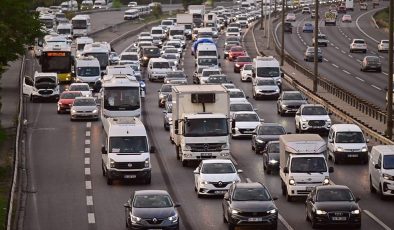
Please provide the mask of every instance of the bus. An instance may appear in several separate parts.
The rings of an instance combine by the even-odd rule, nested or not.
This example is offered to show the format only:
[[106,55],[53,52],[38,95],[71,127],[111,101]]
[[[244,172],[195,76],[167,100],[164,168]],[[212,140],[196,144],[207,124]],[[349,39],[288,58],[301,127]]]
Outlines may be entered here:
[[72,77],[71,72],[73,59],[71,53],[71,48],[69,45],[59,44],[47,44],[43,49],[42,54],[40,57],[40,61],[42,72],[56,72],[59,80],[59,82],[68,82],[72,81]]
[[71,21],[73,29],[73,33],[74,37],[87,36],[91,31],[91,23],[90,16],[88,15],[75,15],[77,16],[73,17]]

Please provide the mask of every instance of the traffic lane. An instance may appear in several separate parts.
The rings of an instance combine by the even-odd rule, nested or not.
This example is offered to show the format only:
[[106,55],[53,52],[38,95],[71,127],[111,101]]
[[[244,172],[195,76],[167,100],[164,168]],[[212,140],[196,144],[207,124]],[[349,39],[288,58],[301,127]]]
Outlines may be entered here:
[[[380,28],[376,28],[376,26],[372,20],[371,17],[378,11],[387,7],[389,3],[389,2],[380,1],[380,5],[378,9],[372,10],[371,11],[371,7],[367,12],[362,12],[356,19],[358,18],[358,26],[360,27],[357,27],[360,33],[364,35],[368,41],[372,43],[372,44],[384,39],[388,39],[388,34],[385,30]],[[360,29],[364,31],[369,36],[367,36],[360,31]]]

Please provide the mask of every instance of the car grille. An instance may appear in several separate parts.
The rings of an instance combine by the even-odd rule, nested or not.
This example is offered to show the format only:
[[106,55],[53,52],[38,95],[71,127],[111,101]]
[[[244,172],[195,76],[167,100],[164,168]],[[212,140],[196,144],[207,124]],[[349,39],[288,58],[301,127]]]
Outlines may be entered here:
[[53,90],[49,89],[45,89],[43,90],[39,90],[38,93],[42,95],[51,95],[53,92]]
[[191,148],[191,152],[215,152],[220,151],[222,150],[221,145],[222,147],[223,143],[199,143],[197,144],[189,144],[189,145]]
[[308,125],[311,126],[323,126],[325,125],[325,121],[323,120],[310,120],[312,121],[308,121]]
[[150,224],[157,224],[157,225],[161,224],[164,220],[165,219],[159,219],[156,218],[152,219],[146,219],[144,220]]
[[248,217],[260,217],[270,215],[269,213],[265,212],[239,212],[238,215]]
[[343,212],[340,211],[336,212],[329,212],[328,214],[331,220],[332,217],[346,217],[348,219],[350,215],[350,213],[348,212]]
[[75,111],[78,113],[92,113],[92,111]]
[[291,109],[299,109],[300,106],[298,105],[287,105],[286,108]]
[[144,168],[145,162],[115,162],[115,168],[118,169],[140,169]]
[[239,132],[243,134],[252,134],[255,129],[239,129]]
[[233,182],[223,182],[219,181],[221,182],[211,182],[211,184],[215,186],[217,188],[224,188],[229,184]]
[[318,181],[316,182],[308,182],[310,181],[306,182],[301,182],[303,181],[299,182],[295,182],[298,184],[321,184],[323,183]]

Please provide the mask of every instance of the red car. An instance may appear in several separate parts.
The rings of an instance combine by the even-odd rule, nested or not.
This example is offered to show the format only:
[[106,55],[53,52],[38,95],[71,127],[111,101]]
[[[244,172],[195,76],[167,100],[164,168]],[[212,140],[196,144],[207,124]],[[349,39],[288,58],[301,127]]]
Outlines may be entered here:
[[81,97],[83,96],[81,92],[79,91],[65,91],[61,93],[59,100],[57,104],[57,112],[58,114],[71,111],[70,110],[71,106],[73,103],[76,97]]
[[245,56],[246,54],[246,53],[242,46],[232,46],[228,54],[228,59],[231,61],[235,60],[237,57],[241,56]]
[[245,64],[252,64],[253,61],[251,57],[247,56],[238,56],[235,61],[234,66],[234,72],[236,73],[240,73],[240,71]]

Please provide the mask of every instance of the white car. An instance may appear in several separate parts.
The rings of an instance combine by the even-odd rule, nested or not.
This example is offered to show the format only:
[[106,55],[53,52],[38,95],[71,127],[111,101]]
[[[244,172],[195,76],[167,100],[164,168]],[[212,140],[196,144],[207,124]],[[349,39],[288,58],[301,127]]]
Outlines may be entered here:
[[258,109],[254,109],[251,103],[246,101],[244,102],[230,102],[230,117],[232,117],[234,113],[238,112],[251,111],[255,111]]
[[252,81],[252,77],[253,73],[252,69],[253,65],[251,64],[246,64],[241,68],[240,72],[241,76],[241,81]]
[[245,95],[245,94],[241,89],[235,88],[237,89],[228,89],[228,91],[230,98],[230,103],[233,102],[246,102],[244,101],[248,102],[248,100],[247,100],[249,97]]
[[367,51],[367,45],[364,39],[353,39],[351,44],[350,45],[350,53],[357,51],[362,51],[360,52],[366,53]]
[[242,170],[237,170],[231,160],[227,159],[210,159],[201,161],[200,165],[194,170],[195,186],[195,190],[199,198],[203,195],[224,195],[228,190],[231,184],[240,182],[240,178],[238,174],[242,172]]
[[389,40],[381,40],[379,44],[378,45],[378,52],[388,52],[389,48]]
[[394,196],[394,146],[392,145],[376,145],[378,146],[373,146],[370,155],[369,166],[369,170],[370,192],[378,192],[381,199],[385,199],[386,196]]
[[256,112],[254,111],[244,111],[240,112],[234,112],[231,121],[231,125],[232,131],[231,135],[233,138],[236,137],[251,137],[253,134],[257,126],[263,122],[264,120],[260,118]]
[[295,125],[296,133],[300,133],[308,131],[319,131],[328,132],[331,126],[331,120],[329,114],[326,110],[322,105],[314,104],[302,104],[296,113],[295,118]]
[[92,91],[89,86],[88,83],[73,83],[69,86],[68,90],[71,91],[77,91],[81,92],[84,97],[92,97]]
[[302,14],[310,14],[311,12],[310,8],[308,7],[303,7],[302,10]]
[[270,78],[257,78],[253,81],[252,88],[253,98],[255,99],[268,98],[273,98],[277,99],[278,98],[280,93],[280,89],[278,85],[274,79]]
[[241,36],[241,32],[240,28],[236,27],[228,27],[225,36],[226,34],[226,37],[234,36],[239,37]]
[[289,13],[286,15],[286,19],[285,20],[289,22],[295,22],[296,20],[296,15],[293,13]]

